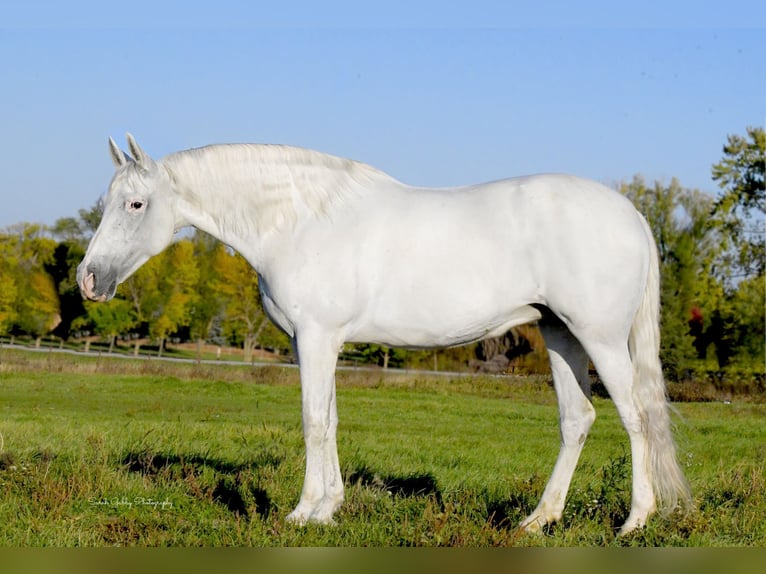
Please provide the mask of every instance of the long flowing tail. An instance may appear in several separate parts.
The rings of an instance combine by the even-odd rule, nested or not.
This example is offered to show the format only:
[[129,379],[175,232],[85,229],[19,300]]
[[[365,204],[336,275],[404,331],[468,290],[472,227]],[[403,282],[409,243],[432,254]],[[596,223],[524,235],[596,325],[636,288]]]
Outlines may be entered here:
[[693,504],[689,485],[677,460],[676,449],[672,436],[667,395],[659,356],[660,338],[659,316],[660,308],[660,281],[657,248],[648,224],[645,219],[641,217],[650,245],[651,257],[644,295],[630,332],[629,349],[634,368],[633,394],[641,414],[644,431],[648,440],[648,466],[659,510],[667,514],[677,507],[690,510]]

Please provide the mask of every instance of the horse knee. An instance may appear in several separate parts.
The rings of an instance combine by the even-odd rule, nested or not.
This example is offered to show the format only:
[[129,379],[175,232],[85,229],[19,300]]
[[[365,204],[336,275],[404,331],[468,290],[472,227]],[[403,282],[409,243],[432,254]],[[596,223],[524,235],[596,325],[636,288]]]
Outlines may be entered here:
[[560,420],[560,431],[563,444],[567,446],[571,446],[582,445],[585,441],[596,416],[595,410],[592,406],[589,401],[584,401],[577,410],[568,409],[562,413]]

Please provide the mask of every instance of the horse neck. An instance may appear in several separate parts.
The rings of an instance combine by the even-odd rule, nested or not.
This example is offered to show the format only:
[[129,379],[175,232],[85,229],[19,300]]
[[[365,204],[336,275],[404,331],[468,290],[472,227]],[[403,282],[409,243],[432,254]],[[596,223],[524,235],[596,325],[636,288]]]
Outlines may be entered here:
[[302,218],[325,215],[338,201],[367,189],[374,181],[391,178],[365,164],[299,148],[269,145],[221,145],[185,151],[167,157],[163,161],[173,181],[175,191],[182,201],[188,223],[202,229],[236,248],[235,243],[249,243],[291,228]]

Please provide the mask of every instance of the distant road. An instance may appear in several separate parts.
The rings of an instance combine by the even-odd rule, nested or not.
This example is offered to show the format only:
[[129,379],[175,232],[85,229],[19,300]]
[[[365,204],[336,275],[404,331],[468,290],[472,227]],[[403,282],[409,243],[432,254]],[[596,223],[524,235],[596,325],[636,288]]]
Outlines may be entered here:
[[[43,353],[58,353],[86,357],[104,357],[131,360],[162,361],[191,364],[226,365],[248,367],[263,367],[298,368],[298,364],[283,362],[255,361],[251,362],[211,359],[201,359],[143,355],[136,356],[119,353],[109,353],[101,351],[93,351],[87,352],[70,349],[51,347],[44,347],[36,348],[23,345],[4,343],[0,342],[0,349],[12,349]],[[510,376],[505,374],[494,374],[447,371],[433,371],[429,370],[393,368],[383,369],[379,367],[367,366],[338,365],[337,370],[345,371],[372,372],[384,374],[440,376],[451,377],[468,377],[477,375],[500,378],[504,378]]]

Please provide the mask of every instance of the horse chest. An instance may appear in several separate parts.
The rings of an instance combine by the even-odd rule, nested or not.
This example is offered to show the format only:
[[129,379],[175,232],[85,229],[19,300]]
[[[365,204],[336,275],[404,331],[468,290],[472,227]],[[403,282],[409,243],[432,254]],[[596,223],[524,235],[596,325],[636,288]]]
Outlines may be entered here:
[[262,276],[259,276],[259,285],[262,307],[269,318],[273,323],[290,337],[294,337],[295,333],[295,328],[294,324],[288,317],[284,310],[273,298],[267,283]]

